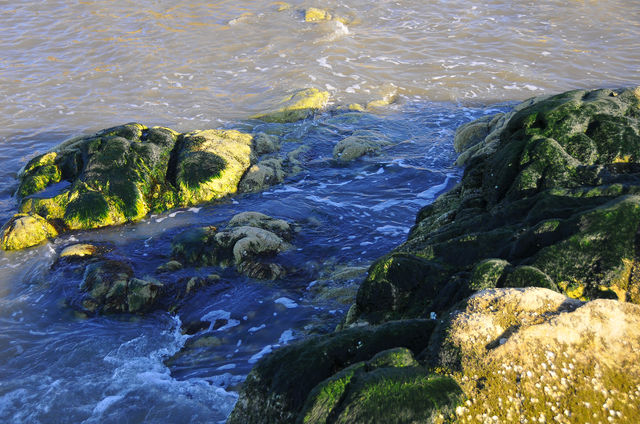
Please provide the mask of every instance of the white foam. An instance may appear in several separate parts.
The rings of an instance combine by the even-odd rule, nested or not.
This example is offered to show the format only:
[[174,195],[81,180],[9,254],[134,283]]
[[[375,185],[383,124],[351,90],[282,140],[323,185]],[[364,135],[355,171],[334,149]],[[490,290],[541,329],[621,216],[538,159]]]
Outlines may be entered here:
[[257,327],[252,327],[248,329],[248,332],[253,333],[257,332],[267,327],[265,326],[267,325],[263,324]]
[[293,334],[293,330],[289,329],[283,332],[280,337],[278,343],[281,344],[286,344],[291,341],[295,339],[294,335]]
[[236,364],[228,364],[221,366],[215,369],[219,371],[223,370],[227,370],[234,369],[236,368]]
[[416,195],[416,197],[424,199],[428,199],[430,200],[434,199],[436,195],[445,190],[449,182],[453,178],[453,174],[447,174],[444,182],[438,185],[432,187]]
[[282,297],[275,300],[274,303],[278,304],[282,304],[284,306],[288,309],[298,308],[296,307],[300,306],[294,301],[286,297]]
[[267,345],[259,352],[250,357],[251,358],[247,361],[251,364],[253,364],[266,355],[272,352],[274,347],[279,347],[276,345]]
[[389,225],[384,225],[386,226],[377,227],[376,230],[384,234],[393,235],[391,236],[402,235],[406,234],[409,232],[409,228],[405,227]]

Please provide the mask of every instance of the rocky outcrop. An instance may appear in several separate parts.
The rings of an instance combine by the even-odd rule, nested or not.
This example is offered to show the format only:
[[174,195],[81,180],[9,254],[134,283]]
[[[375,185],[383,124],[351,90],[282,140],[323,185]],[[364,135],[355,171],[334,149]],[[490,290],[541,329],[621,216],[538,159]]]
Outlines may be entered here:
[[[20,202],[20,212],[3,229],[3,249],[19,249],[35,245],[66,230],[90,229],[140,220],[150,212],[160,212],[176,207],[192,205],[212,201],[236,192],[241,178],[258,155],[276,150],[279,143],[263,135],[254,142],[253,136],[233,130],[207,130],[180,134],[170,129],[158,127],[148,128],[140,124],[133,123],[104,130],[90,136],[74,138],[63,143],[50,152],[32,159],[19,174],[20,183],[16,194]],[[30,227],[27,237],[24,229]]]
[[211,226],[188,229],[175,237],[172,244],[172,255],[182,263],[198,266],[213,265],[225,266],[234,265],[238,271],[253,278],[274,280],[284,275],[286,271],[282,266],[272,261],[277,254],[289,249],[293,232],[290,226],[286,221],[272,218],[257,212],[244,212],[233,217],[223,231]]
[[581,299],[614,298],[639,303],[637,232],[640,224],[640,165],[637,153],[640,146],[640,101],[633,90],[597,90],[572,92],[524,103],[503,122],[503,117],[481,120],[476,131],[473,124],[462,127],[456,140],[460,148],[474,149],[460,184],[420,212],[406,242],[389,255],[372,266],[368,277],[360,288],[352,317],[369,322],[422,316],[432,311],[440,314],[478,288],[538,286],[550,288]]
[[460,382],[468,398],[457,410],[458,421],[464,422],[479,415],[490,417],[496,422],[539,421],[568,423],[583,422],[632,422],[639,415],[640,357],[640,306],[619,301],[600,299],[585,303],[542,288],[492,289],[480,292],[467,300],[465,309],[453,313],[447,333],[446,341],[440,349],[440,356],[448,361],[455,357],[462,375]]
[[[640,302],[638,231],[640,227],[640,89],[577,91],[526,101],[510,112],[461,126],[454,141],[466,168],[461,184],[420,211],[406,242],[371,266],[343,323],[335,333],[304,341],[279,350],[259,362],[248,378],[229,422],[373,422],[384,416],[383,422],[599,422],[631,422],[637,417],[640,376],[638,369]],[[392,324],[400,334],[417,321],[429,323],[429,331],[410,330],[421,340],[412,346],[390,340],[384,347],[361,334],[356,349],[347,344],[329,352],[317,348],[358,332],[374,333]],[[374,355],[386,356],[385,350],[400,347],[411,350],[400,355],[406,366],[373,366]],[[332,362],[315,376],[309,361]],[[367,352],[356,360],[351,357],[354,351]],[[324,355],[318,359],[310,350]]]

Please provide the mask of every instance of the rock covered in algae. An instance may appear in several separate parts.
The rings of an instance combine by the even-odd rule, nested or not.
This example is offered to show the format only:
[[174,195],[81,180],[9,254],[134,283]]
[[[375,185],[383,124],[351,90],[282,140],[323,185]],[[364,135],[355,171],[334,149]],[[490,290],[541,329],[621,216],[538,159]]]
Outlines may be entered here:
[[[384,415],[385,422],[444,422],[467,421],[518,422],[523,420],[545,422],[633,421],[638,415],[640,305],[640,286],[637,236],[640,223],[640,89],[577,91],[526,101],[510,112],[461,127],[455,141],[466,169],[460,184],[420,211],[407,241],[372,265],[344,322],[336,332],[281,349],[260,361],[246,380],[230,422],[258,422],[265,417],[275,422],[371,422]],[[411,348],[419,365],[367,370],[369,359],[351,360],[354,352],[379,352],[379,344],[359,334],[359,345],[339,344],[338,354],[319,348],[355,331],[371,331],[393,324],[408,331],[412,320],[434,316],[432,330],[420,336],[421,346],[393,345]],[[433,402],[429,379],[440,379],[448,400],[429,411],[413,408]],[[333,364],[332,370],[308,365],[326,360]],[[439,372],[432,376],[425,369]]]
[[613,300],[600,299],[585,303],[542,288],[494,289],[480,292],[469,299],[464,308],[454,314],[446,331],[446,339],[440,355],[445,356],[444,351],[452,352],[459,362],[462,377],[461,384],[468,398],[467,402],[458,408],[458,418],[461,422],[478,414],[498,417],[496,422],[516,422],[524,418],[544,417],[559,422],[610,422],[609,417],[614,416],[616,422],[633,422],[640,412],[638,387],[640,378],[640,306]]
[[352,135],[345,138],[337,143],[333,150],[333,158],[343,162],[350,161],[365,155],[379,152],[382,147],[392,144],[384,135],[376,131],[368,130],[357,130]]
[[635,90],[575,91],[525,102],[510,113],[464,126],[455,140],[459,148],[473,151],[460,184],[420,212],[406,242],[393,253],[372,266],[369,276],[361,286],[356,301],[357,316],[363,321],[378,322],[388,319],[422,316],[427,310],[441,313],[461,299],[460,295],[485,287],[509,287],[542,286],[584,299],[616,297],[640,304],[640,290],[636,233],[640,225],[640,118],[640,101]]
[[39,215],[16,214],[2,227],[2,248],[5,250],[17,250],[37,245],[50,238],[57,237],[58,233],[54,227]]
[[286,221],[272,218],[266,215],[256,212],[244,212],[233,217],[224,230],[212,226],[192,228],[177,235],[172,242],[172,255],[184,263],[198,266],[211,265],[227,266],[233,264],[239,272],[243,273],[253,278],[273,280],[284,275],[285,271],[283,267],[273,262],[272,258],[291,247],[288,241],[292,236],[292,231],[290,226]]
[[[262,359],[250,373],[243,387],[237,405],[229,419],[228,423],[257,423],[268,422],[293,423],[303,419],[301,415],[306,402],[308,414],[318,410],[318,403],[322,403],[322,388],[328,386],[322,382],[339,372],[364,361],[369,361],[380,370],[398,368],[405,364],[414,365],[412,360],[407,361],[407,351],[398,352],[399,361],[373,359],[378,353],[395,348],[405,348],[413,352],[419,352],[424,349],[435,326],[434,322],[427,320],[408,320],[403,322],[392,322],[376,327],[354,328],[319,337],[314,337],[282,348]],[[399,384],[406,384],[407,393],[411,391],[411,385],[401,376],[397,376]],[[338,383],[330,386],[325,392],[331,392]],[[319,385],[318,391],[309,398],[313,389]],[[327,402],[323,408],[330,408],[335,404]],[[353,394],[360,393],[360,388],[354,387]],[[370,382],[371,386],[378,387],[378,382]],[[413,387],[419,389],[420,382]]]
[[267,122],[284,123],[295,122],[306,118],[316,111],[325,107],[329,99],[329,93],[326,91],[321,91],[315,88],[305,88],[297,91],[283,99],[273,110],[267,111],[253,116],[252,118],[262,120]]
[[[209,130],[180,134],[170,129],[159,127],[148,128],[140,124],[134,123],[104,130],[90,136],[74,138],[63,143],[50,152],[32,159],[20,173],[20,184],[17,192],[21,213],[31,215],[35,221],[40,216],[60,230],[90,229],[140,220],[150,212],[159,212],[175,207],[211,201],[236,192],[239,181],[251,163],[253,141],[251,135],[232,130]],[[21,244],[5,244],[5,248],[22,248],[35,244],[34,239]],[[49,229],[46,236],[40,231],[39,241],[54,234]],[[9,232],[19,230],[20,226],[7,226]],[[17,239],[17,235],[7,237]],[[26,223],[26,218],[19,221]]]

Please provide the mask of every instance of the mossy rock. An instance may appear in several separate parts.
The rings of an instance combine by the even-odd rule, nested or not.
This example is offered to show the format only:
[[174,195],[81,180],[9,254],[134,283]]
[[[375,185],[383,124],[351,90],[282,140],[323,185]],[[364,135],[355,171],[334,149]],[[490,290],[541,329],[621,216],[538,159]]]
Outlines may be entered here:
[[255,423],[270,422],[293,423],[298,417],[311,390],[322,381],[353,364],[372,359],[377,353],[396,347],[404,347],[413,351],[421,351],[426,345],[435,323],[428,320],[409,320],[389,323],[376,327],[351,328],[322,337],[314,337],[282,348],[262,359],[251,372],[242,388],[239,400],[229,419],[228,423]]
[[499,283],[505,272],[510,266],[508,261],[500,259],[486,259],[477,264],[474,269],[469,284],[470,288],[474,290],[482,290],[488,288],[494,288],[499,286]]
[[184,134],[179,141],[179,152],[175,173],[175,184],[178,190],[178,196],[181,205],[191,205],[218,199],[236,192],[241,178],[251,163],[252,136],[235,130],[207,130]]
[[251,118],[262,120],[267,122],[284,123],[295,122],[304,119],[308,117],[318,110],[325,107],[329,99],[329,93],[325,91],[321,91],[315,88],[300,89],[284,99],[276,106],[274,110],[265,112],[254,116]]
[[408,422],[428,422],[433,415],[442,415],[451,416],[462,392],[456,382],[446,377],[431,375],[414,359],[411,351],[405,348],[396,348],[381,352],[368,361],[354,364],[337,373],[319,384],[311,391],[297,420],[298,424],[327,423],[375,422],[403,423]]
[[521,287],[541,287],[553,290],[558,292],[558,287],[549,276],[537,268],[532,266],[519,266],[507,275],[504,285],[504,287],[512,287],[516,288]]
[[43,218],[38,215],[16,214],[3,226],[1,231],[2,235],[2,248],[5,250],[18,250],[37,245],[45,241],[58,235],[57,230]]
[[378,152],[385,146],[392,144],[389,139],[382,134],[375,131],[367,130],[357,130],[350,136],[343,139],[337,143],[333,150],[333,158],[342,162],[347,162],[368,154],[373,154]]
[[[17,194],[21,213],[41,216],[61,230],[91,229],[141,220],[150,212],[162,212],[174,207],[191,205],[212,201],[237,192],[239,181],[251,164],[254,144],[251,135],[232,130],[209,130],[180,134],[168,128],[158,127],[148,128],[136,122],[100,131],[93,135],[74,138],[64,142],[49,152],[32,159],[19,174],[20,184]],[[275,148],[278,143],[263,136],[259,146],[262,152]]]

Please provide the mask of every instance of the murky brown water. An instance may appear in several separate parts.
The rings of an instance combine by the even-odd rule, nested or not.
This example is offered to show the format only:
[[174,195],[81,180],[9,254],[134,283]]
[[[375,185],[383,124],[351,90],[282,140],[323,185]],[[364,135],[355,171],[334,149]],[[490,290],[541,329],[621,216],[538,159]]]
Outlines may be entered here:
[[[492,0],[480,2],[467,0],[337,1],[291,1],[289,10],[277,11],[285,4],[268,0],[199,2],[187,1],[41,1],[23,0],[19,2],[0,1],[0,143],[10,143],[12,136],[63,131],[93,130],[133,120],[188,129],[218,126],[218,120],[241,119],[275,101],[282,93],[297,87],[316,86],[330,90],[334,103],[374,100],[397,93],[404,102],[416,97],[433,101],[488,102],[518,99],[580,87],[633,85],[640,83],[640,6],[637,0],[554,0],[532,1]],[[309,6],[325,7],[348,22],[306,23],[302,11]]]

